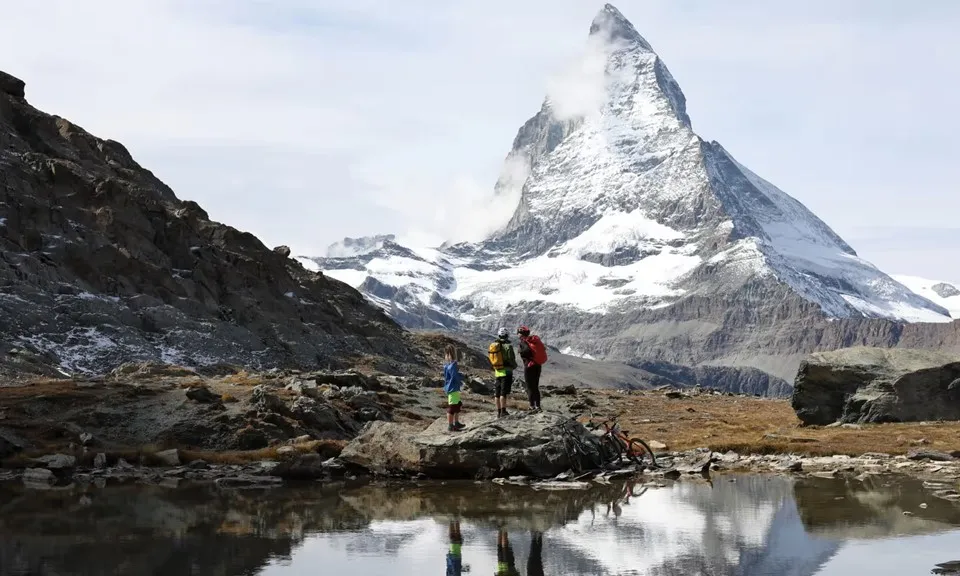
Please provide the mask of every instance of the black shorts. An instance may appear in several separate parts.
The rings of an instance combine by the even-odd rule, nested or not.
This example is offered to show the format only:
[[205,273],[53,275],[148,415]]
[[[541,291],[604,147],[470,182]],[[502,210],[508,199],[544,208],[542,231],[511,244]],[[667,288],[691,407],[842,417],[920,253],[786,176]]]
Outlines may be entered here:
[[447,412],[450,414],[456,414],[460,412],[461,412],[462,406],[462,402],[460,402],[456,404],[448,404],[447,408]]
[[511,391],[513,382],[513,372],[509,372],[504,376],[497,376],[495,382],[495,397],[505,397],[509,395]]

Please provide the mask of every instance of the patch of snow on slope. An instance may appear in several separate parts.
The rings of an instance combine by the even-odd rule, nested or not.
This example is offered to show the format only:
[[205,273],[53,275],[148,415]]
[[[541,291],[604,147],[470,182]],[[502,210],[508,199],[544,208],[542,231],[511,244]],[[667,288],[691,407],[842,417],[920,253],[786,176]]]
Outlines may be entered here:
[[960,283],[946,282],[931,280],[913,276],[899,275],[894,275],[893,278],[898,282],[904,285],[915,293],[934,302],[947,309],[954,319],[960,318],[960,294],[944,297],[932,288],[943,284],[960,289]]
[[[455,269],[456,288],[448,295],[453,298],[473,301],[476,306],[495,311],[502,311],[520,302],[544,302],[568,306],[591,312],[603,312],[612,305],[627,299],[642,297],[660,299],[680,296],[682,292],[671,287],[672,283],[698,266],[702,262],[698,256],[678,251],[663,251],[626,266],[607,267],[565,255],[555,257],[543,256],[523,261],[513,268],[481,271],[465,268]],[[626,283],[616,288],[603,285],[600,281],[611,276],[622,278]]]
[[582,359],[591,360],[596,360],[595,356],[574,349],[568,346],[560,351],[564,355],[577,357]]
[[60,367],[71,372],[94,373],[97,358],[109,351],[116,350],[118,346],[115,341],[95,327],[74,327],[68,331],[62,341],[53,340],[58,336],[45,335],[41,334],[19,337],[20,341],[42,352],[55,354],[60,361]]
[[293,258],[298,262],[307,270],[313,272],[320,272],[321,270],[320,266],[316,262],[310,258],[303,256],[298,256]]
[[930,310],[911,306],[905,303],[884,301],[870,302],[852,295],[845,294],[841,296],[852,306],[871,317],[896,318],[909,322],[941,323],[953,321],[952,319]]
[[343,269],[331,269],[329,270],[324,270],[324,274],[329,277],[345,283],[354,288],[358,288],[366,279],[370,274],[365,270]]
[[[844,316],[843,304],[847,304],[868,317],[883,317],[909,322],[947,322],[951,320],[934,301],[918,296],[868,262],[859,258],[852,249],[824,223],[798,201],[746,168],[720,147],[716,146],[719,156],[715,156],[709,168],[720,181],[730,186],[738,201],[744,203],[748,216],[763,229],[759,246],[778,276],[807,298],[819,304],[829,315]],[[746,180],[748,186],[727,168],[723,161],[729,161]],[[752,186],[760,197],[748,189]]]
[[579,257],[589,253],[610,254],[618,249],[648,245],[654,245],[649,241],[658,240],[672,240],[684,238],[682,233],[648,218],[638,210],[630,212],[611,211],[602,216],[598,221],[581,235],[567,242],[564,246],[564,251]]

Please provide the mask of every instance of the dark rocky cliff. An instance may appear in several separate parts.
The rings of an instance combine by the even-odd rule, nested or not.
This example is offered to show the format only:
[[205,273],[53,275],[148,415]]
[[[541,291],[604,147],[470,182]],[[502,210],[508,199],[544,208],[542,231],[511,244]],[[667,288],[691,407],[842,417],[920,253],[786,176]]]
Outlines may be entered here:
[[66,119],[41,112],[26,102],[23,82],[0,71],[0,343],[0,364],[10,370],[101,372],[128,360],[156,360],[196,366],[224,362],[264,368],[276,366],[337,367],[365,356],[402,360],[412,357],[406,335],[400,327],[348,285],[302,268],[283,247],[271,251],[252,235],[210,220],[205,211],[194,202],[179,200],[170,188],[137,163],[120,143],[95,137]]

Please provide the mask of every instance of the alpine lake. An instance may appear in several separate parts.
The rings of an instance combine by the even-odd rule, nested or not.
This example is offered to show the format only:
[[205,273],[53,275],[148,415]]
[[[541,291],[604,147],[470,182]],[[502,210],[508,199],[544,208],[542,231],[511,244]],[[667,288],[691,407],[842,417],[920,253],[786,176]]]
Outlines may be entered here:
[[481,574],[510,575],[883,575],[960,574],[960,505],[932,497],[921,480],[892,475],[855,479],[799,478],[786,475],[719,475],[708,481],[623,481],[548,489],[494,482],[362,482],[339,484],[290,484],[268,489],[223,489],[211,484],[148,485],[136,482],[61,486],[41,490],[15,482],[0,484],[0,574],[9,576],[152,575],[248,575],[252,576]]

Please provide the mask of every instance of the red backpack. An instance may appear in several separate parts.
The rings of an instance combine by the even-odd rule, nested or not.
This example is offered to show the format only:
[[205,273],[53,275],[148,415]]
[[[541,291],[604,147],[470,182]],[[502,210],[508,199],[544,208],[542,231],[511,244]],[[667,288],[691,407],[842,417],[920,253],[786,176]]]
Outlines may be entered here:
[[546,363],[548,358],[545,346],[538,335],[531,335],[525,339],[533,354],[533,362],[539,365],[542,365]]

